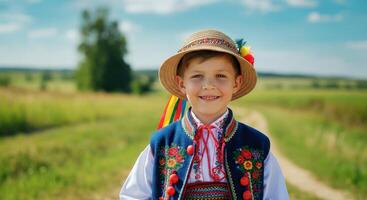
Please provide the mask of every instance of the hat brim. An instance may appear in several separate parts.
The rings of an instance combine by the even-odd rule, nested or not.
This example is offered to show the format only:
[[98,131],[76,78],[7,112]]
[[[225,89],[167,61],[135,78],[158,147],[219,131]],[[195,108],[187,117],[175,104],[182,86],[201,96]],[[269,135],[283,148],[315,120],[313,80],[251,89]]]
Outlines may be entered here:
[[227,53],[234,56],[238,61],[240,65],[241,69],[241,76],[243,76],[243,80],[239,90],[232,95],[232,100],[234,100],[249,93],[255,87],[257,80],[257,75],[255,70],[252,65],[238,54],[233,53],[232,51],[226,50],[222,48],[214,46],[202,47],[196,47],[198,48],[193,47],[186,51],[180,52],[170,57],[162,63],[159,72],[159,79],[164,88],[165,88],[172,94],[182,99],[186,99],[186,94],[182,93],[179,87],[175,78],[177,74],[177,67],[180,61],[184,55],[190,52],[202,50],[208,50],[220,52]]

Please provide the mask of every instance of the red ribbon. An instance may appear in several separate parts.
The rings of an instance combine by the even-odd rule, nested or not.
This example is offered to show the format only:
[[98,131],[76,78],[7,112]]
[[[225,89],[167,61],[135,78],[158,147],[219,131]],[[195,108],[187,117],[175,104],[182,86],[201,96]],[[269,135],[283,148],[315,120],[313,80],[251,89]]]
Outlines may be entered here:
[[[224,142],[224,138],[223,136],[219,142],[217,138],[216,138],[214,134],[211,130],[211,129],[216,127],[215,126],[211,125],[202,125],[198,127],[197,132],[195,136],[194,141],[195,142],[197,147],[195,153],[196,162],[200,165],[205,153],[208,161],[208,169],[210,169],[209,175],[216,181],[220,181],[224,179],[226,177],[220,177],[214,172],[216,171],[220,171],[224,174],[226,173],[225,172],[222,166],[222,164],[218,166],[211,168],[210,168],[211,164],[210,165],[211,162],[209,156],[209,150],[208,145],[209,137],[213,137],[212,138],[214,142],[217,153],[216,154],[217,160],[219,163],[223,163],[224,147],[225,143]],[[201,143],[200,141],[202,138],[204,146],[203,150],[201,158],[198,154],[198,150],[200,149]],[[208,135],[207,133],[206,137],[203,137],[204,130],[207,130]]]

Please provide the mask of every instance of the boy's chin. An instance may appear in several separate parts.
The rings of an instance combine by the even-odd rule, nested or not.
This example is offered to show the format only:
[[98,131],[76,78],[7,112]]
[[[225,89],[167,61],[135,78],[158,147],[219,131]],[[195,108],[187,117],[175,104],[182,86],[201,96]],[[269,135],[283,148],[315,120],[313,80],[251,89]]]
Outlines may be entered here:
[[217,117],[216,116],[216,115],[221,114],[222,110],[225,110],[223,109],[219,109],[218,107],[206,106],[208,107],[200,106],[199,108],[195,109],[193,107],[194,111],[199,112],[198,114],[209,116]]

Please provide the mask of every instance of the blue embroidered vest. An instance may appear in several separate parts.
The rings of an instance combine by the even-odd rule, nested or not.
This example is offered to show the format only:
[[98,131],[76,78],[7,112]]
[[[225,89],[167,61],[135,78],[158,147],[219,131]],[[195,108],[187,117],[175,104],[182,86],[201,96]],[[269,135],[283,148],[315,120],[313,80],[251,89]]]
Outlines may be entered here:
[[[227,182],[229,186],[232,199],[244,199],[261,200],[263,197],[264,161],[269,152],[270,146],[270,141],[266,136],[257,130],[249,126],[236,121],[233,117],[233,113],[229,108],[229,113],[223,125],[225,146],[224,149],[224,166],[226,173]],[[196,127],[189,110],[181,120],[173,123],[157,131],[152,135],[150,144],[154,159],[152,183],[152,199],[170,199],[182,199],[185,192],[193,161],[193,153],[196,146],[194,139],[196,132]]]

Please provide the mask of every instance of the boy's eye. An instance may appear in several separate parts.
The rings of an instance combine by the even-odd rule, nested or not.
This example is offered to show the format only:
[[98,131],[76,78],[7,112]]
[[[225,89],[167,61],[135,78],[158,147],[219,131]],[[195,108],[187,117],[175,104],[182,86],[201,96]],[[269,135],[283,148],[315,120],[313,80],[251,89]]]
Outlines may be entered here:
[[201,78],[203,76],[199,74],[191,76],[191,78]]
[[226,78],[226,75],[222,74],[218,74],[217,77],[220,78]]

